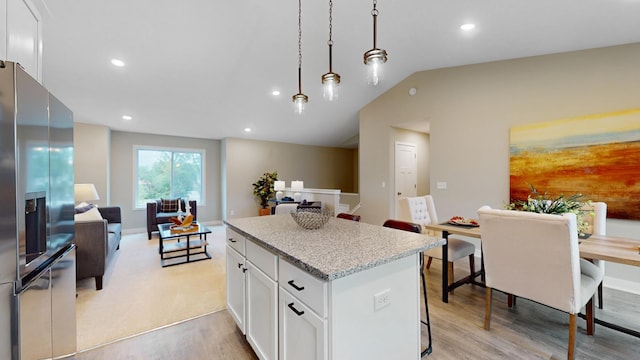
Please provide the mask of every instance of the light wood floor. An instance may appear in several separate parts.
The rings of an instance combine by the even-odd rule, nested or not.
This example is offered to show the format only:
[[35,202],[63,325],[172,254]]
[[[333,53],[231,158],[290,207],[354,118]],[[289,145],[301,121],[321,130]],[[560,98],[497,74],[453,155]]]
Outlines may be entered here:
[[[566,359],[566,348],[568,336],[568,314],[519,298],[516,306],[510,310],[506,306],[506,296],[495,291],[491,330],[485,331],[483,327],[485,289],[475,286],[466,285],[456,289],[455,294],[450,296],[448,305],[442,302],[440,296],[440,263],[435,259],[427,275],[433,342],[433,353],[424,359]],[[137,359],[256,359],[255,355],[226,310],[218,312],[162,329],[154,331],[75,355],[74,359],[88,360]],[[578,319],[576,359],[640,359],[640,339],[596,325],[595,337],[587,336],[584,320]],[[640,297],[605,288],[605,309],[596,313],[598,317],[616,322],[640,331]],[[465,270],[468,266],[463,260],[456,264],[456,277],[466,275]],[[423,331],[423,343],[426,343],[426,331]]]

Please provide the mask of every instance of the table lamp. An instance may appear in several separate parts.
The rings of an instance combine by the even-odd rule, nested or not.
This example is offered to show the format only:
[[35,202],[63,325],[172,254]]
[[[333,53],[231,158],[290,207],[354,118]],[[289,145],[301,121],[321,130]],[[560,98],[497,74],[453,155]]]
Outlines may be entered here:
[[274,189],[276,192],[276,201],[280,202],[283,196],[283,192],[285,189],[285,181],[276,181],[278,180],[274,181]]
[[303,181],[297,181],[297,180],[291,182],[291,191],[295,193],[294,194],[293,197],[295,202],[301,202],[302,198],[302,196],[300,193],[303,189],[304,188]]
[[100,199],[94,184],[74,184],[74,198],[77,203],[84,202],[94,201]]

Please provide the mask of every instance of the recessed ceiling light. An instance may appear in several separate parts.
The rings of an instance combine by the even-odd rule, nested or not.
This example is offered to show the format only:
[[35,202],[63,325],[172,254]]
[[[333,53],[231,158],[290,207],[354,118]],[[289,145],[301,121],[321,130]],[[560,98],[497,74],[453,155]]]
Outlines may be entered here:
[[243,129],[245,130],[243,131],[247,132],[251,132],[251,128],[247,128],[249,127]]
[[473,30],[476,26],[475,24],[471,23],[467,23],[460,26],[460,29],[466,31]]
[[119,67],[121,67],[125,66],[125,64],[122,60],[118,59],[112,59],[111,61],[112,65]]
[[132,116],[127,115],[124,115],[123,114],[122,119],[127,120],[132,120]]
[[275,96],[276,96],[280,95],[280,91],[276,90],[274,90],[273,92],[272,90],[272,95]]

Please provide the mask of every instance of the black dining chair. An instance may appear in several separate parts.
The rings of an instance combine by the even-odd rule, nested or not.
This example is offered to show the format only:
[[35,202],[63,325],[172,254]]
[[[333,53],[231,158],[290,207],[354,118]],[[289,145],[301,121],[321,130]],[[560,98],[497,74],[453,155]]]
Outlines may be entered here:
[[335,216],[338,218],[350,220],[358,222],[361,220],[361,216],[359,215],[352,214],[346,213],[340,213]]
[[[421,354],[422,358],[432,352],[432,340],[429,317],[427,293],[426,281],[424,271],[424,257],[422,251],[419,255],[419,263],[425,306],[425,317],[426,321],[421,320],[422,324],[426,325],[428,334],[428,345],[426,349],[422,350]],[[382,226],[385,227],[422,234],[422,226],[418,224],[399,220],[387,219]]]

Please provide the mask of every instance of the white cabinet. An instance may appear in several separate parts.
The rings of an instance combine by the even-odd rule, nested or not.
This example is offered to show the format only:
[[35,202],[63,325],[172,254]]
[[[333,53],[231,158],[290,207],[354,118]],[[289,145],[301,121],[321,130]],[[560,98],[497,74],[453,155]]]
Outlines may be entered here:
[[229,229],[227,230],[226,251],[226,296],[227,308],[232,317],[236,322],[243,334],[245,334],[245,275],[246,271],[245,260],[245,238],[236,232]]
[[227,281],[227,308],[259,358],[263,360],[278,359],[278,296],[277,275],[277,258],[278,257],[232,230],[228,228],[227,233],[226,259]]
[[226,294],[227,308],[232,317],[236,322],[243,334],[245,334],[245,275],[246,269],[244,256],[240,254],[231,247],[227,245],[226,250],[226,272],[227,276],[226,287]]
[[280,360],[311,359],[328,359],[328,340],[327,336],[328,328],[328,311],[327,282],[319,279],[296,267],[280,258],[279,269],[280,290],[279,327]]
[[[230,312],[241,328],[243,322],[247,340],[260,359],[303,360],[411,359],[420,359],[420,317],[419,256],[414,254],[328,281],[322,280],[289,262],[285,256],[278,256],[249,239],[238,240],[239,235],[228,232],[236,242],[227,242],[227,290],[235,295],[227,294],[227,305]],[[244,322],[238,320],[240,310],[244,309]],[[241,291],[243,286],[245,292],[243,297]],[[237,249],[245,251],[243,255]]]
[[246,336],[247,340],[254,350],[259,358],[265,360],[278,358],[278,298],[277,283],[260,270],[253,264],[247,260],[246,287]]
[[6,26],[0,34],[4,32],[4,36],[0,40],[6,44],[6,48],[0,48],[0,55],[4,52],[5,56],[0,57],[2,59],[17,62],[34,78],[41,82],[42,78],[42,24],[41,17],[37,9],[31,1],[19,0],[5,0],[0,2],[0,6],[5,7],[0,11],[0,15],[7,15],[1,19],[6,19]]

